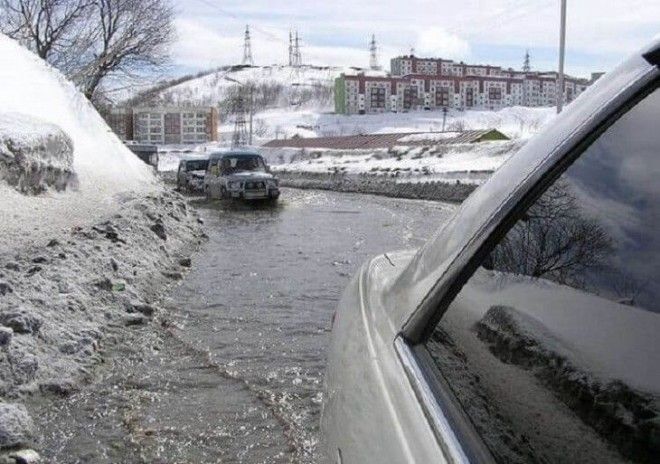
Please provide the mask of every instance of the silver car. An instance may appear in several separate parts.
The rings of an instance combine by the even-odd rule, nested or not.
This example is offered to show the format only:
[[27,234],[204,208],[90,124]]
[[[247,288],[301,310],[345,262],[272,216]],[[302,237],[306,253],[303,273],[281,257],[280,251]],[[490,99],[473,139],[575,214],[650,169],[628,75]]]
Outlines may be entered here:
[[334,316],[321,422],[324,462],[333,463],[573,463],[660,462],[660,122],[660,40],[596,82],[469,197],[420,250],[385,253],[364,264],[345,291]]
[[228,153],[212,154],[210,158],[204,181],[204,188],[207,198],[214,199],[270,200],[275,202],[279,197],[280,193],[278,180],[270,171],[263,158],[259,153],[250,151],[233,151]]

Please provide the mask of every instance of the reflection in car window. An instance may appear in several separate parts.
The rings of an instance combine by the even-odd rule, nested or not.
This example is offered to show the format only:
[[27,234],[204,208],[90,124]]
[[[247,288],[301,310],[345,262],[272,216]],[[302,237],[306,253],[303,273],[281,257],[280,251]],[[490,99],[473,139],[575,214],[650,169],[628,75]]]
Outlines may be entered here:
[[525,213],[496,246],[454,300],[425,345],[452,391],[497,462],[578,462],[582,463],[627,462],[658,462],[660,454],[660,356],[660,196],[660,92],[656,89],[605,131]]

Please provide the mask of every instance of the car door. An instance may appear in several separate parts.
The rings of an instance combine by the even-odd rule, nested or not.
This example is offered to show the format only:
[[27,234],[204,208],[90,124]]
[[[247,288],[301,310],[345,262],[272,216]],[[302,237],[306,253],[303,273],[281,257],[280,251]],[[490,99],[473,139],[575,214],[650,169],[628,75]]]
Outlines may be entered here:
[[660,263],[660,130],[660,94],[657,70],[649,74],[597,124],[561,156],[554,160],[492,229],[485,229],[452,261],[461,267],[446,267],[442,278],[405,322],[395,345],[410,381],[441,446],[455,461],[511,463],[548,462],[585,463],[656,462],[660,453]]

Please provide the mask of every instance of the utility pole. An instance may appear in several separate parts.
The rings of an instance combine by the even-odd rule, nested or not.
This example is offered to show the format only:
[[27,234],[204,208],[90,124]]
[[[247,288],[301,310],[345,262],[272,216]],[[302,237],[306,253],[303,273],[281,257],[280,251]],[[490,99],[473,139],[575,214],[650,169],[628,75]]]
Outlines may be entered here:
[[560,37],[559,60],[559,65],[556,94],[557,96],[557,113],[561,112],[563,108],[564,92],[564,69],[565,47],[566,19],[566,6],[567,0],[561,0],[560,21]]
[[445,131],[446,118],[448,110],[446,106],[444,106],[442,111],[443,113],[442,128],[442,132],[446,132]]
[[291,30],[289,32],[289,37],[288,56],[288,62],[289,66],[293,66],[293,38]]
[[249,29],[249,25],[246,25],[244,40],[243,60],[242,63],[244,65],[248,65],[252,66],[254,64],[252,55],[251,46],[251,41]]
[[377,50],[377,46],[375,36],[373,33],[372,36],[370,44],[370,69],[375,70],[380,70],[380,67],[378,63]]

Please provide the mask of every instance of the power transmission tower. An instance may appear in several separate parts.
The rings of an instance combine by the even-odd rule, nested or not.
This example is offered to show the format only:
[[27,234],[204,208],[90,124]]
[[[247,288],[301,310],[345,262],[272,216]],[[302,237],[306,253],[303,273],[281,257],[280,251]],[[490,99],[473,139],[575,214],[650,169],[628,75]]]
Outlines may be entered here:
[[375,35],[372,34],[372,36],[370,44],[370,69],[375,70],[379,70],[381,69],[378,63],[377,50],[377,46],[376,42]]
[[293,49],[293,65],[294,67],[298,67],[302,66],[302,58],[300,48],[300,41],[298,33],[298,31],[295,32],[295,33]]
[[232,137],[232,148],[247,146],[248,136],[246,125],[244,100],[242,94],[237,97],[234,111],[235,115],[235,122]]
[[289,37],[288,56],[288,62],[289,66],[293,66],[294,57],[293,56],[293,38],[292,33],[293,32],[289,31]]
[[252,55],[251,44],[251,40],[250,36],[249,25],[246,25],[244,40],[243,60],[242,63],[244,65],[248,65],[252,66],[254,64]]
[[526,50],[522,71],[528,73],[531,71],[530,60],[530,55],[529,50]]

